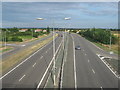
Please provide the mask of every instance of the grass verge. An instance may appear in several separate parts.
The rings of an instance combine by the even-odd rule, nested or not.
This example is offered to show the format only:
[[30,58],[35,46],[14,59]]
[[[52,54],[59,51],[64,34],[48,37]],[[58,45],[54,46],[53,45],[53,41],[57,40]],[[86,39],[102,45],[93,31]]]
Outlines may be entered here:
[[[91,38],[85,37],[83,38],[85,38],[95,44],[95,45],[108,52],[110,52],[109,45],[102,44],[98,42],[94,42]],[[111,50],[116,54],[120,53],[120,51],[118,49],[118,44],[113,44],[115,45],[111,45]]]
[[[23,60],[37,50],[46,44],[50,42],[53,38],[51,38],[53,37],[49,38],[37,44],[30,47],[26,48],[25,49],[20,51],[14,55],[8,58],[5,59],[7,60],[2,60],[0,61],[0,65],[2,65],[1,70],[0,68],[0,73],[4,73],[5,72],[15,65]],[[56,34],[56,36],[57,36],[57,35]]]

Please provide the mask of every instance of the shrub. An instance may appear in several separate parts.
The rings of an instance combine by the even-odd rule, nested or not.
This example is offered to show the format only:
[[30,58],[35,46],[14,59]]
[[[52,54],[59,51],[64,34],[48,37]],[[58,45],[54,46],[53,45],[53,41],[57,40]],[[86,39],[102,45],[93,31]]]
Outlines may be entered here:
[[21,42],[24,41],[20,38],[16,36],[13,36],[11,39],[11,41],[16,41]]

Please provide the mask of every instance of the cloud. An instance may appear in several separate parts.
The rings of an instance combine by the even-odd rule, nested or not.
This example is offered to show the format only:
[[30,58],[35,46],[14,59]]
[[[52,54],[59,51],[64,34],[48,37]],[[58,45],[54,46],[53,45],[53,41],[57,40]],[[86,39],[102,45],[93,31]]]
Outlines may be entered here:
[[[117,3],[103,2],[105,3],[95,2],[79,2],[81,3],[75,2],[38,2],[3,2],[3,25],[8,26],[13,26],[13,25],[17,26],[17,25],[19,26],[24,24],[25,26],[29,25],[30,26],[38,26],[41,24],[45,26],[48,25],[52,25],[51,23],[54,18],[56,24],[62,24],[59,26],[65,25],[65,21],[62,19],[65,17],[72,17],[71,21],[70,19],[71,24],[75,26],[79,26],[79,24],[84,23],[85,27],[87,25],[91,27],[90,22],[94,24],[97,26],[101,25],[102,27],[103,23],[102,20],[106,20],[104,23],[104,25],[107,25],[109,21],[115,23],[116,21],[117,16],[117,11],[118,7],[117,6],[116,7]],[[40,17],[45,18],[47,19],[43,21],[38,21],[34,19],[38,18]],[[97,25],[98,24],[97,21],[99,20],[101,24]],[[96,23],[94,22],[93,21],[93,20],[97,22]],[[85,26],[85,23],[87,24]],[[89,23],[88,20],[90,21]]]

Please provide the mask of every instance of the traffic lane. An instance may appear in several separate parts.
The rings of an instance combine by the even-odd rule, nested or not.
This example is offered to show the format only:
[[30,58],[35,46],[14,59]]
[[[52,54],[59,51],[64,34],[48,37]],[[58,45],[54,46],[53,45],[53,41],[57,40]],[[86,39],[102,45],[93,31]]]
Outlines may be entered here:
[[37,40],[25,43],[24,42],[25,47],[28,46],[30,46],[42,41],[51,37],[52,37],[52,33],[49,33],[51,34],[46,37],[42,38],[41,38]]
[[[12,55],[13,55],[19,51],[24,49],[35,44],[39,43],[44,40],[51,37],[52,35],[50,33],[50,35],[44,38],[37,40],[36,40],[32,42],[28,42],[24,44],[26,46],[22,47],[24,46],[20,47],[22,46],[16,47],[14,47],[14,49],[7,52],[1,54],[0,56],[2,59],[3,60],[8,57]],[[21,43],[20,45],[22,45]]]
[[91,52],[88,51],[90,50],[87,50],[87,54],[91,62],[91,64],[94,69],[96,73],[96,76],[98,80],[102,87],[107,88],[117,88],[118,86],[118,80],[116,76],[115,78],[115,75],[106,67],[108,66],[104,66],[106,65],[99,59],[97,55],[93,55],[95,54]]
[[[14,82],[17,80],[25,73],[29,68],[32,65],[35,63],[35,61],[39,60],[42,56],[41,56],[43,52],[46,52],[47,48],[46,48],[46,50],[40,50],[43,51],[43,52],[41,52],[40,51],[33,56],[30,59],[17,68],[18,68],[9,74],[5,78],[3,78],[2,82],[3,81],[3,86],[7,84],[10,84],[11,82]],[[47,46],[49,50],[50,47],[53,47],[51,46],[52,44]],[[39,55],[39,58],[38,58]],[[5,84],[5,83],[7,83]],[[37,58],[36,57],[37,57]],[[36,58],[36,59],[35,59]],[[9,85],[8,86],[9,86]],[[10,85],[11,86],[11,85]]]
[[79,51],[75,51],[76,55],[76,71],[77,83],[77,87],[80,88],[100,88],[99,84],[97,84],[97,81],[91,67],[90,66],[85,57],[83,53],[78,50]]
[[[53,53],[52,54],[53,50],[52,48],[51,51],[48,51],[46,56],[44,53],[45,56],[43,56],[43,60],[41,60],[41,63],[40,61],[37,65],[36,63],[35,70],[31,70],[30,74],[27,74],[24,80],[19,83],[18,85],[21,84],[19,85],[24,85],[26,87],[30,86],[29,85],[33,88],[34,87],[35,88],[37,86],[41,79],[45,71],[52,59],[54,54]],[[58,49],[59,44],[60,46],[61,41],[60,39],[60,42],[56,43],[57,46],[58,44],[57,49]],[[46,76],[53,71],[50,71],[53,69],[50,68],[47,75]],[[44,87],[44,83],[40,86],[43,87]],[[32,73],[38,73],[36,74],[32,75],[34,74]],[[20,89],[20,86],[16,87],[18,88],[19,87]],[[38,65],[41,64],[43,65]],[[52,68],[52,65],[51,66]]]
[[[36,57],[42,55],[43,52],[44,54],[45,50],[46,52],[48,48],[49,49],[53,46],[53,42],[52,42],[44,48],[41,49],[43,50],[41,50],[37,53],[33,56],[35,57],[30,57],[34,60],[35,60],[38,58]],[[17,65],[15,65],[3,73],[1,74],[3,75],[9,71]],[[58,38],[55,38],[55,42],[60,42],[60,38],[56,37]],[[23,59],[22,61],[24,61]],[[31,55],[30,54],[30,56],[31,56]]]
[[73,41],[71,35],[67,34],[68,38],[68,46],[67,44],[68,47],[66,53],[63,55],[67,54],[66,59],[64,61],[65,65],[64,63],[63,77],[63,82],[62,87],[65,88],[75,88],[75,80],[74,76],[75,78],[74,73],[74,59],[73,46]]
[[104,50],[99,48],[95,45],[91,43],[89,43],[91,42],[87,40],[79,35],[75,34],[78,36],[79,36],[81,41],[86,41],[84,42],[91,50],[92,51],[95,53],[98,53],[105,56],[112,57],[116,59],[118,59],[118,55],[116,54],[111,54],[108,52]]
[[[29,69],[31,67],[32,67],[33,64],[37,61],[42,59],[43,57],[42,53],[43,54],[44,51],[45,53],[45,49],[43,52],[40,52],[37,53],[33,56],[27,61],[20,66],[15,70],[2,79],[3,87],[8,87],[14,85],[16,85],[15,82],[19,80]],[[48,46],[50,46],[49,44]],[[47,49],[47,48],[46,47],[46,49]],[[14,87],[15,86],[13,86],[13,87]]]
[[[75,55],[76,65],[76,71],[77,83],[77,87],[80,88],[99,88],[100,87],[98,83],[97,85],[97,81],[94,74],[92,70],[92,67],[90,66],[88,61],[86,60],[88,60],[85,55],[85,53],[81,50],[75,50]],[[74,41],[75,45],[76,46],[80,45],[79,39],[74,37]],[[75,47],[73,48],[75,49]]]
[[107,88],[117,88],[118,86],[118,80],[113,74],[105,65],[98,57],[88,46],[89,45],[84,43],[87,42],[85,40],[81,40],[79,36],[76,36],[76,39],[78,37],[79,38],[80,46],[83,46],[84,48],[84,52],[85,52],[87,57],[89,58],[91,65],[94,69],[96,73],[97,74],[95,74],[98,80],[102,87]]
[[[17,84],[12,84],[15,85]],[[51,53],[51,52],[50,51],[50,53]],[[25,75],[25,74],[24,73],[24,75]],[[21,77],[22,77],[22,76],[21,75]],[[19,85],[18,84],[18,86],[19,86]]]
[[[16,85],[15,88],[35,88],[38,84],[42,77],[47,67],[52,59],[53,55],[52,51],[53,53],[52,48],[47,54],[47,56],[45,53],[42,59],[38,61],[34,62],[37,64],[35,66],[35,64],[31,65],[31,69],[30,67],[29,70],[28,69],[26,73],[23,74],[26,75],[20,82],[18,81],[15,82]],[[49,72],[51,72],[50,69]],[[34,65],[34,67],[32,66]]]

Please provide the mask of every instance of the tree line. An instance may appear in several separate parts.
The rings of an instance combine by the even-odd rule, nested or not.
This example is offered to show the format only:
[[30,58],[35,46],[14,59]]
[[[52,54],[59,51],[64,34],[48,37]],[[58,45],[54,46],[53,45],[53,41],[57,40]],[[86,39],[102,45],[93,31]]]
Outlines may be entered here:
[[27,36],[25,37],[30,36],[35,38],[39,38],[37,37],[44,34],[49,34],[50,32],[50,30],[48,26],[46,30],[48,31],[46,32],[41,31],[39,32],[35,32],[36,28],[31,28],[24,32],[19,32],[20,28],[13,27],[15,28],[3,28],[1,29],[1,33],[2,37],[0,37],[0,41],[7,41],[5,42],[11,41],[15,41],[22,42],[23,40],[24,39],[20,37],[23,36]]
[[110,28],[109,30],[101,29],[97,29],[93,28],[91,29],[83,30],[80,32],[78,33],[81,35],[85,37],[94,41],[95,42],[99,42],[105,44],[110,44],[110,36],[111,38],[111,44],[115,44],[117,41],[119,39],[112,34]]

